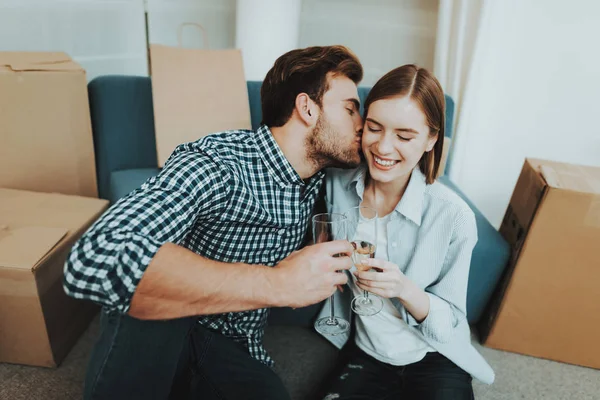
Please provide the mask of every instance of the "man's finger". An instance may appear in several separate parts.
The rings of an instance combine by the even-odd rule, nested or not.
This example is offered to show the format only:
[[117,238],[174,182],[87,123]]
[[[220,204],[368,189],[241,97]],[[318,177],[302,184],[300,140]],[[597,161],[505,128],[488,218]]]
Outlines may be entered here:
[[[338,287],[342,286],[346,284],[348,280],[348,276],[347,278],[346,274],[336,274],[335,278],[334,279],[334,284],[338,286]],[[343,288],[340,288],[340,291],[343,292]]]
[[337,257],[331,259],[331,263],[329,265],[331,270],[338,271],[343,270],[347,270],[351,269],[353,265],[350,257]]
[[318,245],[324,248],[327,253],[332,256],[340,254],[344,254],[351,255],[353,251],[352,245],[346,240],[336,240],[331,242],[321,243]]

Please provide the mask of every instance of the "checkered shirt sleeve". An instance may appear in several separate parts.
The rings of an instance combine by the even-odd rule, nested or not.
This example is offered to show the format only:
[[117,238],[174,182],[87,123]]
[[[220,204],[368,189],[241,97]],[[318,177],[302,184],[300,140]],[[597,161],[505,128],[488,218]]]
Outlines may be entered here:
[[167,242],[178,243],[182,241],[196,219],[201,218],[210,219],[218,216],[226,205],[229,192],[229,172],[222,168],[203,152],[197,150],[192,152],[188,151],[174,152],[159,175],[150,179],[138,189],[116,203],[95,223],[73,247],[65,264],[63,285],[67,294],[76,298],[91,300],[110,309],[117,309],[124,314],[128,311],[131,299],[142,276],[158,249]]

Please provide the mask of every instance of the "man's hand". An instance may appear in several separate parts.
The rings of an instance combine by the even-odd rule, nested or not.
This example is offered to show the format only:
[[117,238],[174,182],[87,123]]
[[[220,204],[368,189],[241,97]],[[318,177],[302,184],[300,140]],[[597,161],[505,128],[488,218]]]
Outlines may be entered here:
[[276,302],[284,306],[295,307],[302,307],[317,303],[332,295],[335,291],[338,285],[344,285],[347,281],[347,275],[341,271],[351,269],[352,265],[350,256],[353,250],[352,245],[347,241],[339,240],[309,246],[294,252],[274,267],[272,283],[274,293],[279,293],[280,295]]

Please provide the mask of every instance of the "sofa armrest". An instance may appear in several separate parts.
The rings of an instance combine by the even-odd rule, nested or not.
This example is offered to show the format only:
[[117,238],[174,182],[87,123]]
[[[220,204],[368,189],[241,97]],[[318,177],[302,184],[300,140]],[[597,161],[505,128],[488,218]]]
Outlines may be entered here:
[[467,316],[469,323],[474,324],[479,320],[506,266],[510,256],[510,246],[497,230],[493,227],[487,219],[458,187],[445,176],[439,178],[440,182],[451,188],[456,193],[468,204],[475,214],[478,233],[478,241],[473,251],[470,270],[467,295]]

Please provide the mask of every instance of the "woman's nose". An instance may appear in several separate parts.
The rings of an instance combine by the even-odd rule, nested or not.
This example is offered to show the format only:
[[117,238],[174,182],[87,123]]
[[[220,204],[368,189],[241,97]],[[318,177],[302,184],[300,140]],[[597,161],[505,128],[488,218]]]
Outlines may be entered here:
[[382,135],[379,140],[377,144],[377,149],[381,156],[391,153],[393,150],[393,146],[392,141],[389,136],[390,135]]

